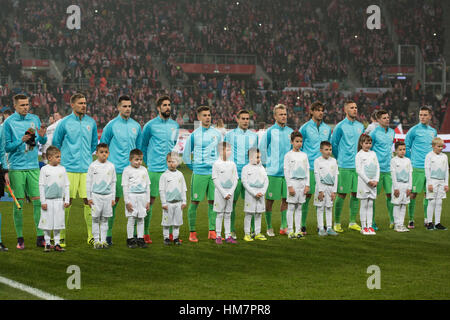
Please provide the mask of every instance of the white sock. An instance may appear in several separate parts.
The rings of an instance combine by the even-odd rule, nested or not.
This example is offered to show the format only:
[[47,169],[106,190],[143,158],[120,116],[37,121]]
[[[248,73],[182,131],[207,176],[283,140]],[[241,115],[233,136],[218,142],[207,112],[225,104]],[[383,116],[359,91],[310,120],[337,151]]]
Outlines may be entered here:
[[163,238],[165,239],[169,239],[169,231],[170,227],[168,226],[163,226]]
[[46,244],[50,244],[51,238],[51,230],[44,230],[44,239]]
[[106,217],[101,217],[100,220],[100,242],[106,242],[107,233],[108,229],[108,218]]
[[216,215],[216,235],[217,237],[221,237],[222,224],[223,220],[224,213],[222,212],[217,212]]
[[401,222],[400,223],[401,219],[400,217],[401,215],[400,210],[401,212],[401,206],[403,205],[393,205],[393,209],[394,223],[395,226],[400,226]]
[[296,205],[294,204],[288,203],[288,206],[286,216],[287,220],[288,230],[289,233],[293,232],[293,217]]
[[127,238],[129,239],[134,238],[134,227],[136,219],[135,217],[130,216],[129,218],[128,216],[127,229]]
[[295,216],[295,232],[298,233],[300,232],[301,228],[302,209],[302,204],[298,204],[296,205]]
[[244,232],[246,235],[250,235],[251,224],[251,220],[253,215],[252,213],[245,213],[244,220]]
[[179,237],[179,233],[180,227],[178,226],[173,226],[173,237],[174,239],[178,239]]
[[100,230],[100,218],[98,217],[92,217],[92,233],[95,242],[99,242]]
[[226,239],[230,237],[231,237],[231,212],[228,212],[224,213],[224,221],[225,237]]
[[261,225],[262,213],[255,213],[255,234],[257,235],[261,233]]
[[328,228],[329,230],[332,226],[332,207],[325,207],[326,219],[327,230]]
[[360,217],[362,228],[366,228],[367,226],[367,213],[366,215],[367,207],[367,203],[368,199],[361,199],[360,210]]
[[403,204],[401,205],[400,206],[399,217],[399,221],[400,225],[404,225],[405,218],[407,205]]
[[137,218],[137,238],[139,239],[143,238],[144,234],[144,218]]
[[370,228],[372,227],[373,217],[373,204],[374,200],[372,199],[366,199],[368,200],[367,205],[367,219],[366,223],[368,228]]
[[60,231],[62,230],[55,230],[53,231],[54,237],[54,243],[55,245],[59,245],[60,243]]
[[433,220],[433,214],[435,210],[436,204],[436,200],[434,199],[430,199],[428,202],[427,213],[427,217],[426,221],[427,223],[431,223]]
[[323,215],[324,217],[324,207],[316,207],[317,219],[317,228],[320,230],[322,230],[324,226],[323,222],[324,222]]
[[442,207],[442,199],[436,199],[435,214],[435,224],[439,224],[440,222]]

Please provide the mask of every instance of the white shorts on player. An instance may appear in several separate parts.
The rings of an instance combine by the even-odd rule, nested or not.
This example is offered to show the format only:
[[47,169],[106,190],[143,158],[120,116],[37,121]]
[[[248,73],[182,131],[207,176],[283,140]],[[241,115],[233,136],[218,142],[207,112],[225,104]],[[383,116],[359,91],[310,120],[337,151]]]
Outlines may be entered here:
[[183,203],[182,201],[177,201],[173,202],[167,202],[166,204],[168,208],[167,210],[163,209],[162,214],[162,219],[161,226],[166,227],[174,226],[177,227],[183,225],[183,212],[181,208],[181,207]]
[[41,215],[39,225],[38,227],[43,230],[61,230],[65,229],[65,221],[64,200],[61,198],[57,199],[46,199],[47,210],[41,209]]

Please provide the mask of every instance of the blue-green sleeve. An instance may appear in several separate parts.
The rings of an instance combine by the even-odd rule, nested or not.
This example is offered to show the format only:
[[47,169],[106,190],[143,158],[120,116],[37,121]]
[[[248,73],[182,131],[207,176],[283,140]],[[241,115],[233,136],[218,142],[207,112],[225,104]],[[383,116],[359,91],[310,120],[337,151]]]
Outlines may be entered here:
[[94,125],[93,126],[92,132],[91,149],[91,153],[93,154],[96,150],[96,148],[98,144],[98,138],[97,125],[95,121],[93,121]]
[[104,143],[108,145],[109,146],[111,142],[113,136],[112,132],[112,128],[111,123],[110,121],[104,128],[100,139],[100,143]]
[[4,132],[5,146],[5,151],[6,153],[10,153],[16,151],[20,145],[25,142],[20,139],[13,141],[14,134],[13,136],[12,131],[9,121],[5,121],[3,128]]
[[407,133],[405,138],[406,152],[405,156],[409,158],[411,158],[411,150],[415,135],[414,136],[415,128],[416,127],[412,127]]
[[342,135],[342,128],[341,130],[339,123],[334,129],[334,130],[331,137],[332,151],[333,154],[336,159],[338,158],[338,149],[339,145]]
[[143,153],[143,158],[144,162],[148,165],[147,161],[147,157],[148,147],[149,141],[151,137],[151,128],[149,123],[147,123],[144,127],[143,131],[140,146],[141,144],[140,148]]
[[60,121],[57,126],[53,135],[52,141],[51,144],[61,150],[64,138],[64,128],[63,121]]
[[194,145],[194,136],[193,138],[194,132],[192,132],[188,138],[185,144],[185,146],[183,152],[183,162],[187,165],[189,169],[193,170],[191,157],[192,151],[192,149]]

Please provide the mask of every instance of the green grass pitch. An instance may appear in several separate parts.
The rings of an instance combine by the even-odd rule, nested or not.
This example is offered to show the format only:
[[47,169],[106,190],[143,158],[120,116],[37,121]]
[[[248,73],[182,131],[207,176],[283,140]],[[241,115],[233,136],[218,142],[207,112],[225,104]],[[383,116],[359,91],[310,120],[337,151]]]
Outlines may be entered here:
[[[147,249],[127,249],[126,244],[126,223],[123,200],[119,204],[113,235],[114,246],[108,250],[95,250],[88,245],[81,200],[77,199],[72,208],[67,236],[67,251],[63,253],[54,252],[46,253],[40,248],[36,248],[31,204],[25,205],[24,230],[26,250],[22,251],[15,249],[16,237],[13,225],[11,202],[0,202],[0,210],[3,214],[2,237],[10,252],[0,252],[0,275],[66,299],[165,299],[172,300],[195,299],[267,299],[271,300],[288,299],[448,299],[450,292],[448,281],[450,277],[450,231],[427,231],[423,226],[422,196],[418,196],[416,214],[416,229],[408,233],[398,233],[388,229],[388,217],[385,202],[385,195],[381,195],[377,201],[376,221],[380,228],[376,236],[362,236],[359,232],[347,231],[337,237],[318,238],[316,231],[316,217],[311,200],[308,218],[308,234],[304,240],[291,240],[279,235],[264,242],[258,241],[247,243],[243,240],[243,200],[238,201],[237,216],[238,245],[219,245],[207,239],[207,206],[205,200],[198,208],[197,229],[200,241],[196,245],[188,241],[187,208],[184,213],[184,224],[181,229],[181,237],[184,241],[181,247],[163,246],[160,201],[155,202],[151,224],[151,235],[153,242]],[[81,290],[69,290],[66,285],[69,275],[66,268],[71,265],[78,265],[81,271]],[[0,299],[36,299],[31,295],[0,284]],[[381,273],[381,289],[367,289],[367,279],[372,275],[367,273],[367,268],[372,265],[379,266]],[[450,225],[449,204],[445,199],[441,221],[446,226]],[[279,201],[274,206],[273,222],[276,231],[280,225]],[[342,218],[344,228],[348,223],[348,201],[347,197]],[[189,185],[191,171],[186,169],[182,170]],[[266,230],[263,218],[262,231]]]

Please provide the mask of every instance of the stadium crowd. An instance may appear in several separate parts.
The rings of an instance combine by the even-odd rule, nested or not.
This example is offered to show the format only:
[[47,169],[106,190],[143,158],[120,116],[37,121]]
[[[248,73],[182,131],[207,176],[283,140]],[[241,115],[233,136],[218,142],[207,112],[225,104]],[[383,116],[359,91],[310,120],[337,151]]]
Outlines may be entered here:
[[[286,103],[288,110],[296,115],[292,120],[301,124],[308,116],[308,106],[317,99],[325,102],[326,118],[329,123],[337,123],[344,117],[338,107],[345,100],[344,93],[331,90],[282,92],[284,87],[311,87],[313,82],[326,82],[333,79],[342,80],[347,77],[349,65],[355,67],[363,86],[385,87],[392,85],[382,72],[382,65],[391,63],[395,56],[392,43],[384,25],[381,31],[373,32],[365,27],[367,1],[329,1],[301,2],[290,0],[283,2],[263,1],[257,2],[220,1],[211,7],[209,0],[163,2],[158,0],[149,8],[144,1],[106,1],[98,2],[78,1],[83,10],[82,29],[70,31],[65,27],[66,17],[57,14],[61,4],[32,0],[27,2],[22,15],[14,14],[12,24],[4,20],[0,26],[1,75],[10,73],[14,79],[21,79],[20,67],[14,59],[14,51],[18,49],[21,39],[30,47],[44,47],[57,59],[66,63],[62,81],[73,85],[58,85],[55,80],[43,75],[33,76],[28,80],[38,84],[32,88],[23,89],[32,97],[32,106],[37,114],[45,115],[57,110],[64,114],[70,111],[68,100],[75,87],[82,88],[88,97],[90,111],[102,128],[113,115],[115,99],[122,94],[129,94],[135,106],[136,119],[142,124],[156,114],[154,102],[160,94],[170,94],[177,111],[175,115],[179,124],[192,123],[196,118],[194,108],[205,103],[211,107],[214,122],[221,118],[227,123],[234,123],[233,112],[246,107],[251,109],[252,123],[271,121],[269,107],[278,102]],[[255,90],[257,86],[255,80],[220,76],[187,77],[177,65],[176,56],[180,52],[203,53],[257,54],[259,62],[274,81],[273,91]],[[439,1],[434,6],[418,1],[408,8],[403,2],[389,4],[390,11],[395,14],[394,24],[399,35],[409,43],[419,44],[427,57],[431,59],[442,52],[442,40],[423,36],[432,31],[442,35],[442,8]],[[445,97],[418,94],[411,83],[394,83],[392,92],[366,97],[357,92],[351,97],[359,102],[363,117],[376,108],[387,108],[398,123],[412,122],[406,105],[415,98],[422,104],[432,105],[434,112],[441,115],[449,103]],[[165,67],[165,72],[172,85],[170,90],[161,86],[159,70],[154,66],[157,58]],[[10,105],[10,97],[21,89],[2,87],[2,105]],[[335,52],[327,44],[334,41],[339,49]],[[411,17],[422,23],[410,24]],[[405,14],[397,17],[399,6]],[[8,6],[12,7],[12,1],[6,1]],[[337,27],[331,21],[339,21]],[[300,15],[307,19],[296,19]]]

